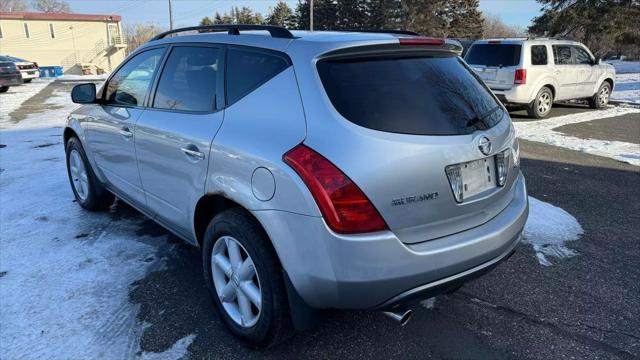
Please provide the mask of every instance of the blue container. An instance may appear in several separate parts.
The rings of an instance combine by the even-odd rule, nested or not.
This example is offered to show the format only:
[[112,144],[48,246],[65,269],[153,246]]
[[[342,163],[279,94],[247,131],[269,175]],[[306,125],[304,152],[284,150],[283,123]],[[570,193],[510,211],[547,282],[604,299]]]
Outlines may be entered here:
[[63,72],[63,67],[61,66],[41,66],[40,68],[39,66],[40,73],[40,77],[57,77],[62,76]]

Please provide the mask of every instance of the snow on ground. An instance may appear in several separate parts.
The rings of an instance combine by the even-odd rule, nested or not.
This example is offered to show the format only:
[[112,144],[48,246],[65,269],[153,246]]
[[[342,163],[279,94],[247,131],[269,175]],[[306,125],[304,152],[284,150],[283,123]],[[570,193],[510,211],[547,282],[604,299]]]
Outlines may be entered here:
[[51,82],[48,80],[40,79],[36,79],[30,83],[19,86],[13,86],[5,93],[0,94],[0,117],[0,123],[8,120],[6,116],[8,114],[19,108],[21,104],[39,92]]
[[532,245],[537,257],[539,263],[544,266],[549,266],[553,264],[546,257],[567,258],[578,254],[566,246],[566,242],[578,240],[583,233],[583,229],[574,217],[563,209],[529,196],[530,213],[524,231],[524,242]]
[[537,121],[515,122],[514,125],[517,129],[518,137],[526,140],[535,141],[562,147],[595,155],[612,158],[620,161],[629,163],[633,165],[640,166],[640,145],[617,141],[612,141],[593,139],[582,139],[566,135],[562,133],[554,131],[554,129],[564,125],[590,121],[599,119],[619,116],[632,113],[640,115],[640,109],[631,107],[618,106],[614,107],[610,107],[604,110],[600,110],[555,117]]
[[622,102],[636,105],[640,105],[640,73],[627,73],[625,74],[617,74],[615,87],[610,99],[615,102]]
[[611,100],[614,101],[628,103],[636,105],[640,105],[640,62],[622,61],[617,60],[607,62],[614,66],[616,70],[615,88],[611,96]]
[[[70,102],[68,93],[54,93],[47,103],[62,105],[44,113],[34,114],[11,128],[0,131],[0,170],[0,359],[78,359],[101,358],[109,359],[150,358],[178,359],[184,355],[195,335],[185,337],[165,353],[151,354],[141,352],[139,343],[144,327],[137,319],[138,307],[129,302],[130,284],[163,267],[165,261],[157,254],[171,252],[173,248],[165,239],[138,234],[143,218],[134,212],[131,217],[121,216],[117,212],[91,213],[84,211],[76,204],[68,183],[62,141],[62,127],[68,112],[76,106]],[[16,92],[0,95],[1,108],[0,122],[7,124],[8,112],[15,110],[41,83],[37,82],[28,86],[16,88]]]
[[640,73],[640,61],[628,61],[614,60],[609,61],[605,62],[613,65],[615,69],[617,74]]

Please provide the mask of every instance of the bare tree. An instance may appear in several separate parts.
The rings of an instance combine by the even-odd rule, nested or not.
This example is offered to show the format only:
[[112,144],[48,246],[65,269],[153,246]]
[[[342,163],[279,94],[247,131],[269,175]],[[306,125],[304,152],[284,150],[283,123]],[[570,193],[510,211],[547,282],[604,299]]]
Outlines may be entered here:
[[67,13],[71,12],[70,6],[66,1],[62,0],[32,0],[32,5],[35,10],[47,13]]
[[23,12],[28,10],[29,6],[29,5],[26,0],[3,0],[1,1],[0,2],[0,11],[3,12]]
[[484,14],[483,31],[483,38],[504,38],[521,36],[526,35],[526,30],[523,29],[516,26],[506,24],[500,17],[494,14]]
[[154,36],[164,31],[164,29],[156,25],[152,24],[137,24],[126,26],[124,30],[126,36],[127,42],[127,53],[130,53],[146,42]]

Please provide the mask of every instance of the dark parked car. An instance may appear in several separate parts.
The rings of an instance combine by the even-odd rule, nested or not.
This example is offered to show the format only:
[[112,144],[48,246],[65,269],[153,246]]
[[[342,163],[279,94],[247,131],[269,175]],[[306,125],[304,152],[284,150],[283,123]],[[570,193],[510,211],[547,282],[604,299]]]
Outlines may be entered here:
[[38,64],[34,62],[27,60],[11,56],[6,55],[5,57],[9,59],[14,62],[18,70],[20,71],[23,82],[28,83],[34,79],[40,77],[40,73]]
[[0,93],[6,92],[10,86],[13,86],[22,84],[22,79],[20,71],[17,68],[14,62],[9,58],[0,55]]

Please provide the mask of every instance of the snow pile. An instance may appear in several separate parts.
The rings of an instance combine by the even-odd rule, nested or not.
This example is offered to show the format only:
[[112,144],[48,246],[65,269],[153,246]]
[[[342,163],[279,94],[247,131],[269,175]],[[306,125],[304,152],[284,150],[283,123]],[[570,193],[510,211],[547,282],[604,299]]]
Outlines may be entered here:
[[517,129],[518,137],[527,140],[540,142],[569,149],[611,158],[638,166],[640,166],[640,145],[618,141],[612,141],[592,139],[582,139],[566,135],[562,133],[552,130],[563,125],[585,122],[594,120],[631,114],[640,114],[640,109],[629,107],[611,107],[607,109],[574,114],[546,119],[537,121],[519,122],[515,122],[514,125]]
[[[133,212],[129,217],[107,212],[91,213],[84,211],[76,204],[67,179],[61,128],[67,115],[74,107],[67,93],[56,93],[47,101],[61,106],[40,114],[34,114],[0,134],[0,199],[0,359],[87,359],[92,358],[125,359],[141,356],[145,358],[178,358],[184,355],[194,336],[185,337],[165,353],[155,354],[140,353],[139,339],[145,327],[137,320],[138,308],[128,301],[130,284],[144,277],[150,271],[162,268],[164,261],[159,259],[158,252],[166,253],[172,249],[165,239],[136,235],[144,218]],[[6,122],[8,113],[19,101],[10,96],[24,97],[28,95],[8,93],[0,97],[3,104],[11,103],[0,112],[0,122]]]
[[575,256],[577,253],[566,246],[565,242],[578,240],[583,233],[583,229],[573,216],[560,208],[539,200],[533,197],[529,196],[529,203],[530,209],[529,216],[524,231],[524,242],[532,245],[535,252],[539,263],[544,266],[549,266],[553,264],[546,257],[565,258]]

